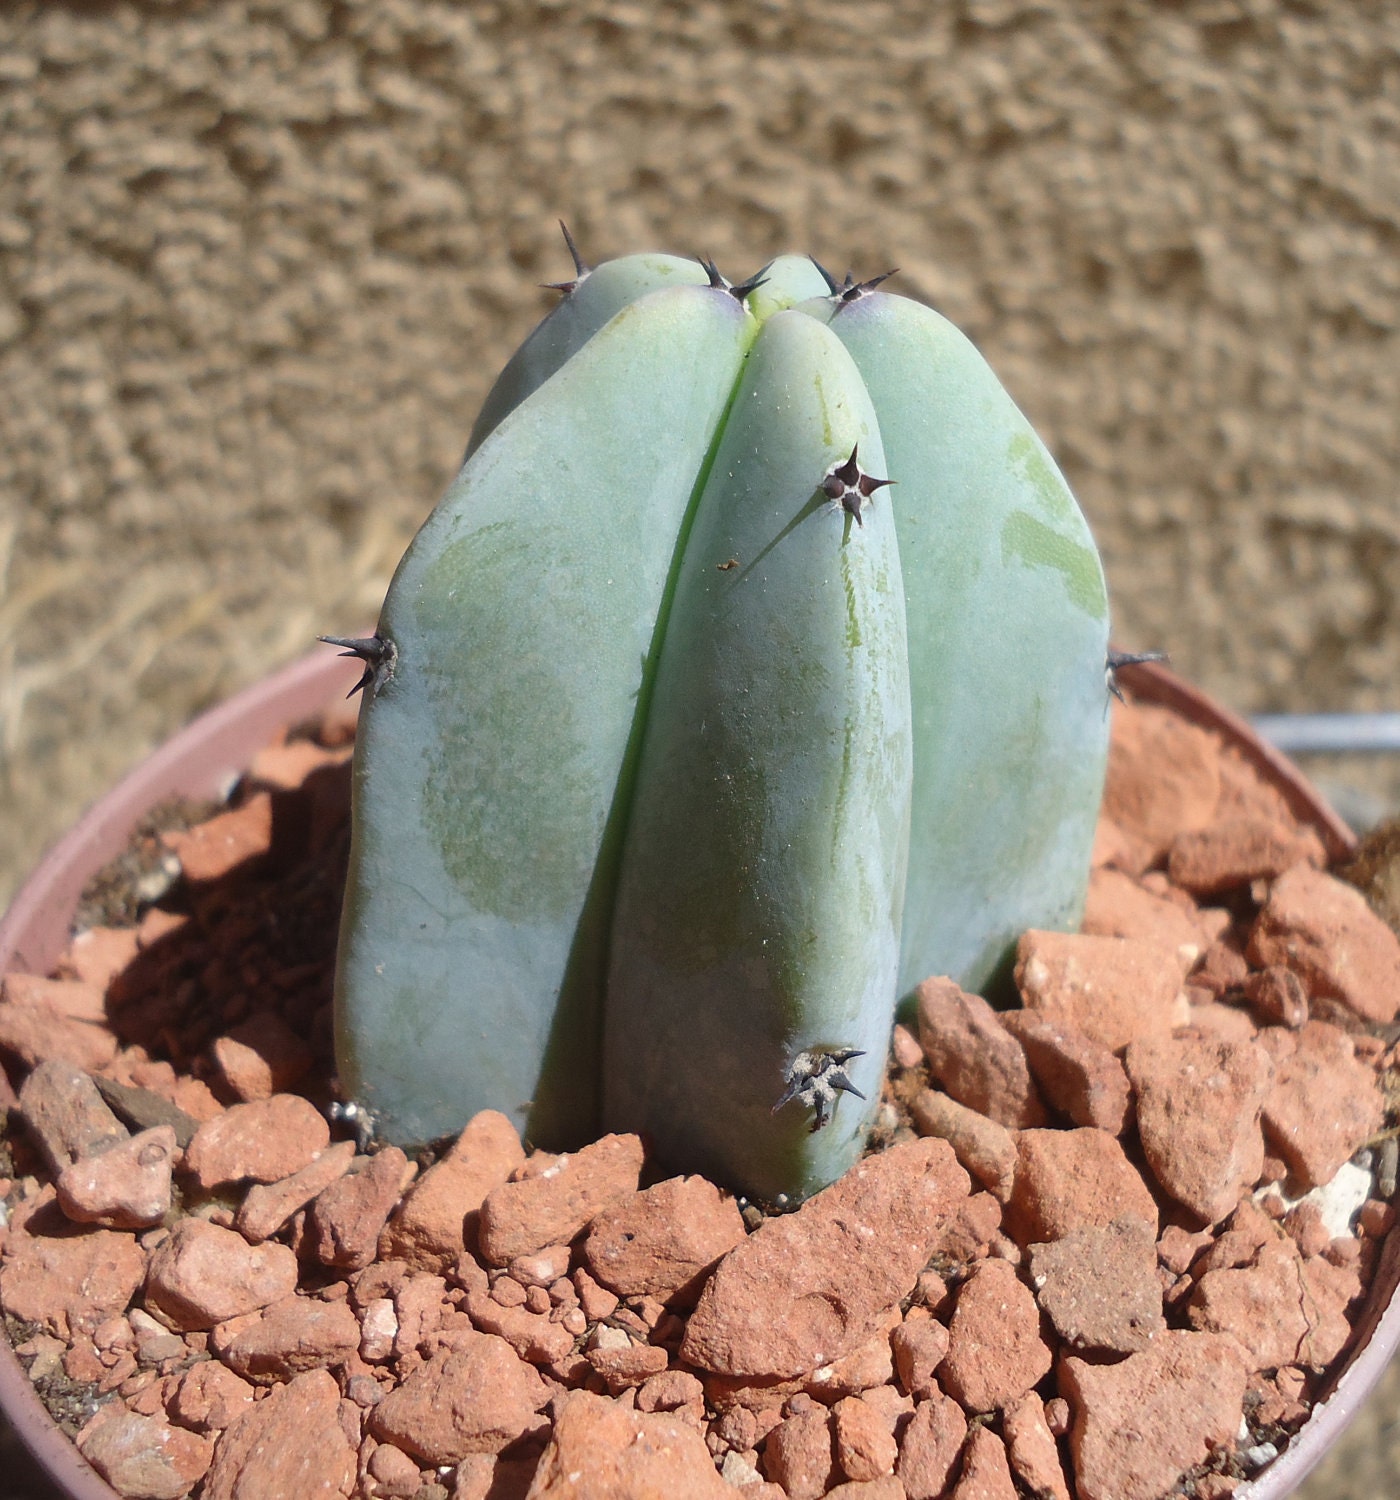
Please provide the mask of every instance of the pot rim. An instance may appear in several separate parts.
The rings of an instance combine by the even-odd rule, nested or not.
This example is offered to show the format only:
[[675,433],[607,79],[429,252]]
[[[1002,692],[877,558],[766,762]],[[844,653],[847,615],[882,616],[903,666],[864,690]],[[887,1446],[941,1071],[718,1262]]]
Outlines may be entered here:
[[[64,948],[73,911],[88,877],[123,849],[135,821],[170,796],[221,798],[254,756],[280,728],[320,714],[353,684],[358,667],[328,650],[315,650],[194,719],[95,802],[48,852],[18,892],[0,925],[0,971],[49,972]],[[1259,1475],[1236,1490],[1236,1500],[1283,1500],[1334,1445],[1379,1380],[1400,1341],[1400,1232],[1392,1232],[1376,1265],[1367,1311],[1352,1340],[1353,1355],[1284,1452]],[[1263,741],[1247,722],[1157,663],[1122,668],[1118,679],[1133,697],[1174,709],[1192,721],[1219,732],[1283,793],[1294,812],[1319,830],[1331,859],[1342,858],[1356,846],[1353,834],[1291,761]],[[48,1415],[7,1339],[0,1337],[0,1408],[51,1480],[75,1500],[121,1500]]]

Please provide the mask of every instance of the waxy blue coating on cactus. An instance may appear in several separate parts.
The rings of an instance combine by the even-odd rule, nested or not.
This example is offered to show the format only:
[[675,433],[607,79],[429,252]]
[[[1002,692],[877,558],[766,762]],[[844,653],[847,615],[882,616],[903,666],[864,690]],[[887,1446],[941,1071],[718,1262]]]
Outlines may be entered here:
[[675,287],[631,303],[493,431],[448,491],[400,563],[378,629],[397,648],[392,679],[365,700],[355,752],[353,839],[337,977],[337,1053],[342,1088],[374,1113],[389,1140],[421,1142],[456,1132],[474,1111],[500,1107],[538,1140],[576,1138],[597,1116],[600,993],[618,823],[656,625],[691,505],[753,331],[753,320],[734,298],[706,287]]
[[900,992],[906,994],[931,973],[947,973],[982,994],[1004,977],[1017,937],[1029,927],[1073,928],[1080,919],[1095,822],[1104,779],[1109,727],[1103,665],[1107,659],[1108,607],[1101,564],[1086,522],[1048,451],[971,342],[947,320],[921,303],[876,291],[843,306],[822,300],[805,309],[826,319],[855,360],[879,415],[891,471],[900,481],[891,495],[904,570],[914,717],[913,847],[903,928]]
[[606,1124],[644,1132],[659,1163],[771,1199],[814,1191],[853,1161],[876,1103],[895,1000],[931,972],[982,986],[1025,926],[1073,926],[1081,909],[1107,746],[1106,609],[1101,569],[1084,521],[1043,447],[970,343],[930,310],[785,255],[764,268],[762,285],[728,288],[708,266],[639,255],[586,272],[502,374],[476,426],[467,464],[400,564],[380,619],[378,673],[365,701],[356,751],[354,836],[337,982],[337,1047],[342,1086],[400,1144],[452,1134],[479,1108],[505,1109],[542,1146],[577,1146]]
[[469,458],[501,420],[567,362],[588,340],[628,304],[651,292],[675,285],[709,285],[708,273],[697,261],[661,254],[636,254],[606,262],[594,269],[578,265],[579,276],[562,303],[536,328],[506,364],[488,395],[475,422],[465,455]]
[[[706,1173],[764,1199],[810,1192],[839,1176],[859,1155],[884,1072],[897,974],[911,780],[909,681],[899,554],[885,489],[857,521],[813,483],[858,447],[862,469],[884,475],[879,429],[855,364],[823,323],[791,310],[767,320],[753,348],[690,534],[663,645],[628,825],[613,931],[605,1015],[604,1125],[643,1134],[660,1163]],[[842,1046],[863,1051],[847,1071],[866,1101],[845,1099],[828,1127],[813,1133],[809,1113],[790,1105],[774,1113],[775,1085],[804,1051]]]

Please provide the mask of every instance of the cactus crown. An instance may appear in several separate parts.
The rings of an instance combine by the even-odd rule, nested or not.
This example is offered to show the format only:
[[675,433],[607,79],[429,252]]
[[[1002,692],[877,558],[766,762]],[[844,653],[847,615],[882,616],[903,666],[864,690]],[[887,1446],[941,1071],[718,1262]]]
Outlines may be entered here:
[[929,973],[948,973],[973,989],[994,985],[1021,930],[1078,922],[1107,749],[1107,609],[1100,562],[1078,508],[1044,447],[971,344],[932,309],[788,255],[734,286],[709,263],[638,254],[588,268],[569,239],[576,270],[557,306],[508,363],[477,419],[463,468],[400,562],[372,639],[335,642],[366,660],[354,782],[354,834],[337,981],[337,1044],[342,1085],[389,1139],[412,1144],[454,1133],[480,1107],[505,1109],[539,1145],[575,1145],[601,1127],[641,1131],[659,1161],[770,1200],[799,1198],[836,1177],[860,1152],[877,1100],[895,1004]]

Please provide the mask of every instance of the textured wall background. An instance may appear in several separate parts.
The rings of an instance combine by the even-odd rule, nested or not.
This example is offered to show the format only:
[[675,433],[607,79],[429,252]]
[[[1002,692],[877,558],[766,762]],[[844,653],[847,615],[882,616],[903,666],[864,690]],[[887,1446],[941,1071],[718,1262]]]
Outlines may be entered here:
[[548,304],[536,285],[568,270],[554,219],[566,217],[593,258],[642,246],[712,253],[738,277],[781,248],[808,248],[837,269],[902,267],[901,288],[931,300],[976,337],[1061,459],[1103,541],[1121,643],[1168,647],[1179,667],[1242,708],[1382,706],[1400,668],[1400,507],[1395,503],[1400,400],[1400,11],[1383,0],[972,1],[866,0],[440,4],[425,0],[211,0],[8,4],[0,18],[0,568],[0,813],[7,827],[0,894],[82,803],[193,711],[304,648],[315,633],[369,621],[400,548],[450,476],[476,404],[502,358]]

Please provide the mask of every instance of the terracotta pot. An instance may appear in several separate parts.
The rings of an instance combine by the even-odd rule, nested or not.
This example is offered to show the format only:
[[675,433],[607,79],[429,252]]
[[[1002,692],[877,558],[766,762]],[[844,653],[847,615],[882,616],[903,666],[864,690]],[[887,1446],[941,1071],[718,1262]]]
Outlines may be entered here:
[[[280,726],[317,716],[342,698],[356,679],[359,667],[326,650],[295,663],[204,715],[174,737],[89,810],[48,855],[20,891],[0,926],[0,971],[49,972],[66,945],[72,915],[87,878],[124,848],[133,825],[156,804],[173,796],[218,798]],[[1327,1396],[1284,1452],[1266,1471],[1236,1491],[1236,1500],[1277,1500],[1293,1491],[1340,1436],[1380,1376],[1400,1341],[1400,1232],[1396,1232],[1387,1240],[1351,1353]],[[1163,668],[1151,664],[1123,670],[1121,679],[1137,698],[1168,706],[1192,722],[1216,731],[1283,793],[1298,816],[1317,828],[1333,858],[1344,856],[1354,844],[1352,834],[1290,762],[1259,739],[1247,724]],[[77,1500],[119,1500],[46,1413],[9,1345],[0,1339],[0,1409],[61,1491]]]

